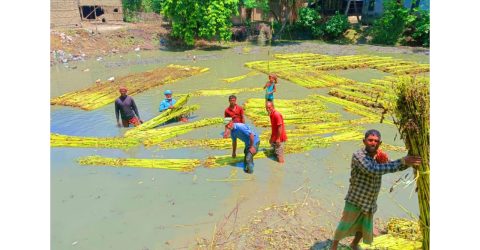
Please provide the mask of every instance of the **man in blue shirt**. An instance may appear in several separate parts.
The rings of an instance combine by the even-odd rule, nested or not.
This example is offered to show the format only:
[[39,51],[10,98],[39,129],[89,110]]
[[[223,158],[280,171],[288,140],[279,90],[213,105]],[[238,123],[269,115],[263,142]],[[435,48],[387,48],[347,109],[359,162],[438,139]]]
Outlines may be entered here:
[[232,118],[227,116],[224,121],[226,129],[224,136],[225,139],[231,136],[232,140],[232,157],[235,158],[236,156],[237,138],[245,143],[244,156],[244,172],[249,173],[253,173],[254,164],[253,161],[253,156],[257,153],[260,142],[259,136],[245,124],[241,123],[233,123]]
[[172,109],[174,104],[176,103],[176,100],[172,98],[172,91],[170,90],[166,90],[164,93],[166,99],[163,100],[160,104],[159,108],[159,112],[162,112],[168,109]]

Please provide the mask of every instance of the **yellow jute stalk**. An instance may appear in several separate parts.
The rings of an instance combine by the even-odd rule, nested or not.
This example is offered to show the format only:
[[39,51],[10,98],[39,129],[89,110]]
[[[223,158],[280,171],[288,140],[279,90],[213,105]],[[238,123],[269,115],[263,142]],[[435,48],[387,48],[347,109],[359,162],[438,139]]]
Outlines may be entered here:
[[208,118],[193,122],[189,122],[184,124],[172,126],[162,127],[162,128],[139,131],[136,133],[128,135],[128,137],[136,138],[143,140],[143,144],[146,146],[150,146],[155,145],[163,141],[177,136],[183,134],[187,133],[196,128],[201,127],[223,123],[223,118],[218,117],[214,118]]
[[241,75],[236,77],[226,78],[222,79],[223,81],[227,83],[231,83],[242,80],[243,79],[250,76],[254,76],[259,74],[258,72],[254,71],[250,71],[250,72],[244,75]]
[[190,95],[184,95],[179,98],[179,100],[173,105],[173,109],[168,109],[164,111],[159,115],[147,121],[140,125],[129,130],[125,134],[125,136],[131,136],[140,131],[148,130],[156,127],[170,120],[178,117],[182,115],[187,114],[196,110],[201,106],[197,105],[182,107],[189,99]]
[[196,159],[146,159],[124,158],[110,158],[98,156],[89,156],[87,157],[82,157],[77,160],[80,165],[102,166],[119,167],[130,167],[147,168],[151,168],[171,170],[182,171],[186,172],[193,171],[194,168],[200,165],[200,160]]
[[113,82],[106,82],[94,85],[85,89],[65,94],[51,99],[51,105],[58,105],[78,107],[85,110],[93,110],[113,102],[119,95],[118,90],[119,86],[125,86],[128,90],[128,94],[132,96],[152,88],[166,84],[207,71],[209,69],[207,68],[177,65],[169,65],[166,67],[160,68],[149,71],[121,77]]
[[256,92],[264,90],[261,88],[241,88],[239,89],[214,89],[200,90],[196,91],[191,94],[193,96],[224,96],[241,93],[242,92]]
[[51,147],[80,147],[103,148],[116,148],[127,149],[136,146],[140,145],[140,140],[133,138],[115,137],[107,138],[91,137],[73,136],[51,133],[50,143],[51,141]]
[[428,78],[399,77],[397,81],[397,100],[395,110],[395,122],[408,150],[408,155],[420,156],[422,159],[422,163],[415,171],[417,178],[418,196],[420,215],[420,224],[423,236],[422,249],[427,250],[430,248],[429,242],[430,220],[430,190],[429,175],[430,171],[429,160],[429,142],[430,108],[429,106],[430,102],[429,83]]

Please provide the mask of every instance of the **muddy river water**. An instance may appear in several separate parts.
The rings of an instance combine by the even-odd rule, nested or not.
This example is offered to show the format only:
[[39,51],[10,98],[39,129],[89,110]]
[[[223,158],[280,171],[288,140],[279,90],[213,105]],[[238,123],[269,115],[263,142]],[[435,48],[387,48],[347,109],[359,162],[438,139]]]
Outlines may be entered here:
[[[106,157],[151,158],[191,158],[204,159],[209,156],[230,154],[231,150],[217,150],[197,148],[162,150],[157,147],[138,147],[127,150],[86,148],[51,148],[51,248],[55,250],[76,249],[163,249],[194,248],[196,237],[210,237],[215,224],[223,219],[238,203],[240,223],[259,208],[275,203],[281,203],[298,199],[302,192],[294,192],[303,186],[311,189],[310,196],[320,201],[329,212],[316,219],[319,225],[334,229],[339,218],[348,186],[351,154],[362,145],[357,141],[336,144],[302,153],[286,155],[286,164],[280,165],[268,158],[255,159],[254,175],[247,175],[238,167],[230,166],[212,169],[200,167],[189,173],[155,169],[80,166],[76,161],[80,156],[99,155]],[[167,88],[178,94],[203,89],[262,87],[267,79],[266,75],[261,73],[233,83],[225,83],[221,79],[246,74],[251,70],[243,66],[248,61],[272,59],[274,53],[302,51],[301,44],[274,47],[261,47],[250,45],[246,51],[243,46],[213,51],[152,51],[127,54],[51,66],[51,98],[90,86],[98,79],[106,79],[166,66],[170,63],[208,67],[210,71],[163,86],[149,90],[134,96],[142,119],[147,120],[158,115],[158,105],[164,97],[162,93]],[[69,135],[106,137],[121,136],[127,129],[116,127],[113,103],[92,111],[84,111],[76,108],[56,106],[51,106],[51,132]],[[389,189],[394,181],[411,170],[384,176],[382,189],[378,201],[379,209],[374,217],[384,219],[395,217],[410,218],[405,209],[417,216],[418,210],[416,194],[411,192],[413,187],[399,188],[390,193]],[[191,97],[188,104],[200,104],[200,109],[195,112],[191,120],[221,116],[228,103],[228,96]],[[276,98],[299,99],[314,93],[326,95],[327,89],[308,89],[280,78]],[[371,50],[367,47],[349,47],[308,44],[302,50],[308,52],[313,48],[318,48],[317,53],[342,54],[379,54],[378,50]],[[334,73],[360,81],[383,77],[388,74],[372,69],[335,71]],[[219,138],[223,128],[221,124],[197,129],[178,138]],[[394,126],[382,124],[369,124],[364,127],[381,129],[384,143],[395,145],[404,145],[399,139]],[[396,53],[392,48],[385,55],[426,63],[429,55],[411,53]],[[263,92],[246,92],[237,95],[239,104],[252,97],[263,98]],[[330,110],[341,113],[344,118],[356,117],[333,105],[329,105]],[[227,178],[232,174],[242,180],[231,182],[213,181]],[[389,155],[395,159],[405,154],[400,152],[393,152]],[[237,152],[241,152],[244,146],[240,143]],[[192,54],[196,56],[195,63],[191,58]],[[247,119],[247,123],[253,126],[251,120]],[[256,127],[259,132],[265,129]]]

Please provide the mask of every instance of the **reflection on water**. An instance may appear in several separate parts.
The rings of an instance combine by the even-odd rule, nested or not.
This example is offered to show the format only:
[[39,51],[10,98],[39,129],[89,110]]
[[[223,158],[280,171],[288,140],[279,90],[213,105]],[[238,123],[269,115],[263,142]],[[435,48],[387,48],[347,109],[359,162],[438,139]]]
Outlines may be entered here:
[[[192,158],[205,159],[209,156],[230,154],[232,150],[208,150],[197,148],[162,150],[155,146],[147,148],[142,146],[128,150],[81,148],[51,148],[51,243],[53,249],[159,249],[192,246],[196,237],[210,237],[215,223],[220,221],[239,203],[238,224],[243,223],[255,210],[273,203],[283,203],[298,197],[302,193],[294,191],[311,188],[310,197],[316,198],[331,212],[318,220],[319,226],[337,222],[348,186],[350,159],[352,152],[360,147],[359,142],[348,142],[322,149],[313,150],[306,153],[286,155],[286,164],[280,165],[270,159],[255,159],[254,175],[246,175],[242,169],[232,166],[214,169],[198,168],[192,173],[147,169],[79,166],[76,162],[76,158],[92,155],[99,155],[107,157],[155,158]],[[202,89],[227,88],[248,88],[261,87],[267,79],[265,74],[254,75],[228,85],[220,79],[246,74],[251,70],[242,66],[247,61],[268,59],[268,47],[254,47],[249,54],[244,54],[237,48],[219,51],[199,51],[187,52],[197,55],[195,66],[210,67],[210,72],[189,78],[133,96],[143,120],[147,120],[158,115],[158,106],[163,97],[163,91],[168,88],[176,94]],[[186,52],[153,51],[106,58],[102,61],[93,60],[73,63],[77,69],[66,68],[64,64],[51,67],[51,97],[90,86],[97,79],[106,79],[112,76],[118,77],[175,63],[182,64],[195,64],[188,57]],[[51,107],[51,132],[69,135],[106,137],[120,136],[128,129],[116,127],[113,103],[93,111],[86,111],[69,107]],[[208,97],[192,97],[188,104],[198,104],[202,107],[195,112],[192,121],[208,117],[222,116],[228,104],[228,96],[212,96]],[[303,98],[312,93],[324,94],[326,90],[308,90],[281,78],[275,98]],[[379,211],[375,216],[383,218],[394,216],[406,217],[406,213],[393,203],[384,189],[379,198]],[[222,124],[197,129],[178,138],[221,138]],[[393,197],[414,214],[418,213],[415,193],[411,199],[409,189],[393,192]],[[372,124],[382,130],[384,141],[390,144],[402,144],[394,140],[396,129],[392,126]],[[238,103],[242,104],[247,98],[263,98],[263,92],[238,93]],[[229,178],[234,170],[238,179],[254,178],[246,181],[218,182],[208,180]],[[385,190],[402,173],[385,176],[383,180]],[[366,74],[361,72],[343,72],[350,75]],[[244,146],[240,143],[237,150],[241,152]],[[260,133],[266,128],[255,128]],[[395,154],[394,158],[403,154]]]

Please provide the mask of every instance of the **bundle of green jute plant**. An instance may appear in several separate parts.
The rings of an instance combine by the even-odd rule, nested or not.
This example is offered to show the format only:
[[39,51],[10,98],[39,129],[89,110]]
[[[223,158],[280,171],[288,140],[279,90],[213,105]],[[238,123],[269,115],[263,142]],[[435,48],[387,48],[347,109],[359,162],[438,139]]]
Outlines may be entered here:
[[68,93],[51,99],[51,105],[58,105],[78,107],[85,110],[93,110],[104,106],[115,101],[115,100],[119,95],[118,90],[119,86],[125,86],[128,90],[128,94],[132,96],[152,88],[171,83],[178,80],[205,72],[209,70],[208,68],[197,67],[177,65],[172,64],[165,67],[158,68],[153,70],[129,75],[122,77],[111,82],[106,82],[94,85],[88,88],[73,92]]
[[397,98],[394,116],[394,120],[403,139],[409,155],[418,156],[422,157],[422,163],[415,171],[417,182],[419,207],[420,213],[420,224],[422,231],[423,238],[422,247],[425,250],[429,249],[430,210],[430,204],[429,175],[430,171],[429,160],[429,147],[430,103],[429,82],[424,78],[406,77],[398,77],[396,84]]
[[73,147],[96,148],[115,148],[126,149],[137,146],[142,142],[135,138],[113,137],[108,138],[92,137],[73,136],[51,133],[50,143],[52,147]]
[[200,165],[200,160],[196,159],[146,159],[124,158],[110,158],[98,156],[89,156],[80,158],[76,161],[81,165],[101,166],[122,167],[130,167],[147,168],[151,168],[171,170],[182,171],[186,172],[193,171],[194,168]]
[[180,96],[177,102],[173,105],[173,109],[168,109],[164,111],[159,115],[145,122],[140,125],[129,130],[125,134],[125,136],[129,136],[134,134],[138,132],[154,128],[170,120],[178,117],[182,115],[187,114],[196,110],[201,106],[196,105],[184,107],[190,96],[188,93],[187,95]]
[[172,126],[168,126],[160,128],[141,131],[128,136],[133,138],[142,139],[143,143],[146,147],[155,145],[163,141],[189,132],[196,128],[218,124],[223,123],[223,118],[216,117],[214,118],[207,118],[192,122],[189,122],[184,124]]

